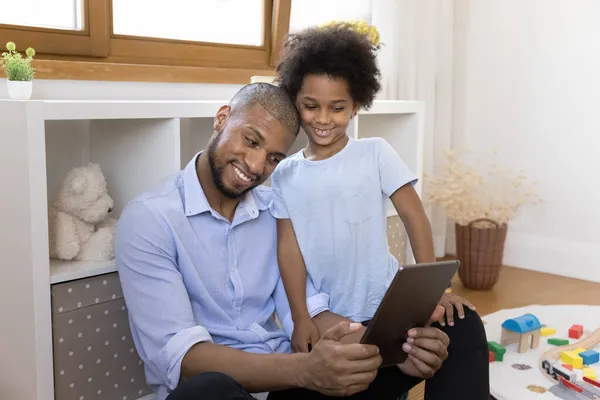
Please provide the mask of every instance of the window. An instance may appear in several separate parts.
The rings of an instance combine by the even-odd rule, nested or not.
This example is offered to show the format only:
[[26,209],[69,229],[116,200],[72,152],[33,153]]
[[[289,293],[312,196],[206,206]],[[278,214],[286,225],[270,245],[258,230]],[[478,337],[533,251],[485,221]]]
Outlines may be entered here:
[[0,14],[0,24],[19,25],[23,26],[72,30],[81,30],[83,27],[83,5],[82,0],[54,0],[50,1],[28,0],[20,0],[10,3],[10,12],[5,12]]
[[35,63],[38,70],[37,77],[48,78],[108,80],[137,80],[249,83],[250,76],[270,74],[274,61],[288,30],[291,0],[172,0],[157,2],[145,0],[19,0],[9,14],[0,14],[0,36],[16,43],[18,51],[33,46],[36,51]]
[[[206,2],[195,0],[169,0],[169,6],[165,8],[164,3],[158,2],[154,3],[147,0],[112,0],[113,31],[115,35],[135,36],[217,43],[256,46],[262,46],[264,25],[262,0],[213,0],[210,7],[206,7]],[[139,9],[144,9],[143,19],[138,14]]]
[[34,47],[38,55],[95,56],[107,56],[106,41],[108,34],[105,22],[108,14],[106,8],[106,0],[21,0],[11,3],[11,13],[4,12],[0,18],[0,37],[15,42],[18,50],[23,50],[28,47]]

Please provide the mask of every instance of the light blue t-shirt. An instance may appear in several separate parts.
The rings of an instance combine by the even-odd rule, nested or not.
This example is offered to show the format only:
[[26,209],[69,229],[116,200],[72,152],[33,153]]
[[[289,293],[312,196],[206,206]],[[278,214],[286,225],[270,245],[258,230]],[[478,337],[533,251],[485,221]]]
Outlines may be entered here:
[[269,207],[274,217],[281,219],[291,219],[307,271],[318,292],[329,294],[330,310],[354,321],[363,321],[372,318],[387,288],[398,268],[398,263],[389,250],[386,231],[387,203],[390,196],[398,189],[408,183],[415,184],[418,179],[384,138],[350,139],[348,143],[340,152],[327,159],[312,161],[306,159],[302,150],[283,160],[272,175],[273,200]]

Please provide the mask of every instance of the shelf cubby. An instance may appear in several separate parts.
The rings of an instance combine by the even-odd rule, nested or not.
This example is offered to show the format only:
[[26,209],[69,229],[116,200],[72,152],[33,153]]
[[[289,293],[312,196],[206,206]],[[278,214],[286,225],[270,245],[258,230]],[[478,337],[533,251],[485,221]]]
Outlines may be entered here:
[[[196,152],[204,148],[212,135],[214,116],[223,101],[17,101],[0,100],[0,118],[3,122],[0,132],[0,177],[4,191],[0,199],[2,211],[0,249],[3,259],[0,321],[3,331],[0,343],[0,391],[3,397],[27,400],[54,400],[54,384],[52,287],[116,273],[115,262],[88,262],[53,260],[49,259],[48,236],[48,207],[70,169],[91,162],[99,164],[106,178],[109,193],[115,202],[111,217],[118,219],[125,205],[139,194],[185,166]],[[347,132],[357,138],[375,136],[384,137],[418,176],[422,178],[423,142],[423,106],[422,102],[376,101],[369,111],[360,111]],[[307,142],[302,132],[290,152],[299,151]],[[395,212],[390,208],[389,217],[394,218]],[[416,188],[421,193],[420,182]]]

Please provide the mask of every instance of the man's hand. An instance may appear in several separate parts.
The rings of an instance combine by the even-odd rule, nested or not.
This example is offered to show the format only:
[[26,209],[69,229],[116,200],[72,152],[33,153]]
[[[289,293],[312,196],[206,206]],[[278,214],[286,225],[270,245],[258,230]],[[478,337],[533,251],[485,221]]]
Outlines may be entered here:
[[[440,301],[440,305],[445,308],[445,315],[447,322],[449,326],[454,326],[454,312],[453,308],[456,307],[459,318],[462,319],[464,318],[464,310],[463,305],[467,306],[471,310],[475,311],[475,308],[472,303],[461,297],[457,295],[450,293],[444,293]],[[445,326],[444,316],[442,315],[439,320],[440,326]]]
[[294,323],[294,329],[291,342],[292,351],[297,352],[309,352],[309,344],[313,349],[319,340],[319,333],[317,327],[308,315],[307,318],[299,320],[300,321]]
[[447,348],[449,344],[449,339],[447,335],[437,328],[426,327],[424,328],[414,328],[408,331],[409,338],[403,345],[403,350],[408,353],[408,357],[406,361],[398,366],[403,373],[407,375],[425,379],[431,378],[439,369],[448,356]]
[[341,339],[345,336],[354,333],[361,329],[362,324],[344,321],[337,324],[325,332],[315,347],[306,356],[306,361],[300,378],[300,386],[329,396],[348,396],[365,390],[377,375],[382,359],[376,346],[355,343],[351,344],[342,344]]

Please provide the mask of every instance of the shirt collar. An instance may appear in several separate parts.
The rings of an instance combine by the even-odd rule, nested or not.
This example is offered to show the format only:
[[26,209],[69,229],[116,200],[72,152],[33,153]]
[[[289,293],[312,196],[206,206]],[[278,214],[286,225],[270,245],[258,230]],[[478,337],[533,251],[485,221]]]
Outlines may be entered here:
[[[197,159],[202,152],[198,152],[186,166],[183,172],[184,200],[186,216],[191,216],[212,210],[199,181],[196,170],[196,163]],[[260,211],[265,211],[268,207],[268,203],[255,196],[256,188],[246,193],[238,205],[238,210],[243,209],[252,218],[258,217]]]
[[192,216],[211,210],[210,206],[203,191],[198,178],[196,170],[196,161],[201,152],[198,152],[186,166],[183,172],[184,200],[186,216]]

